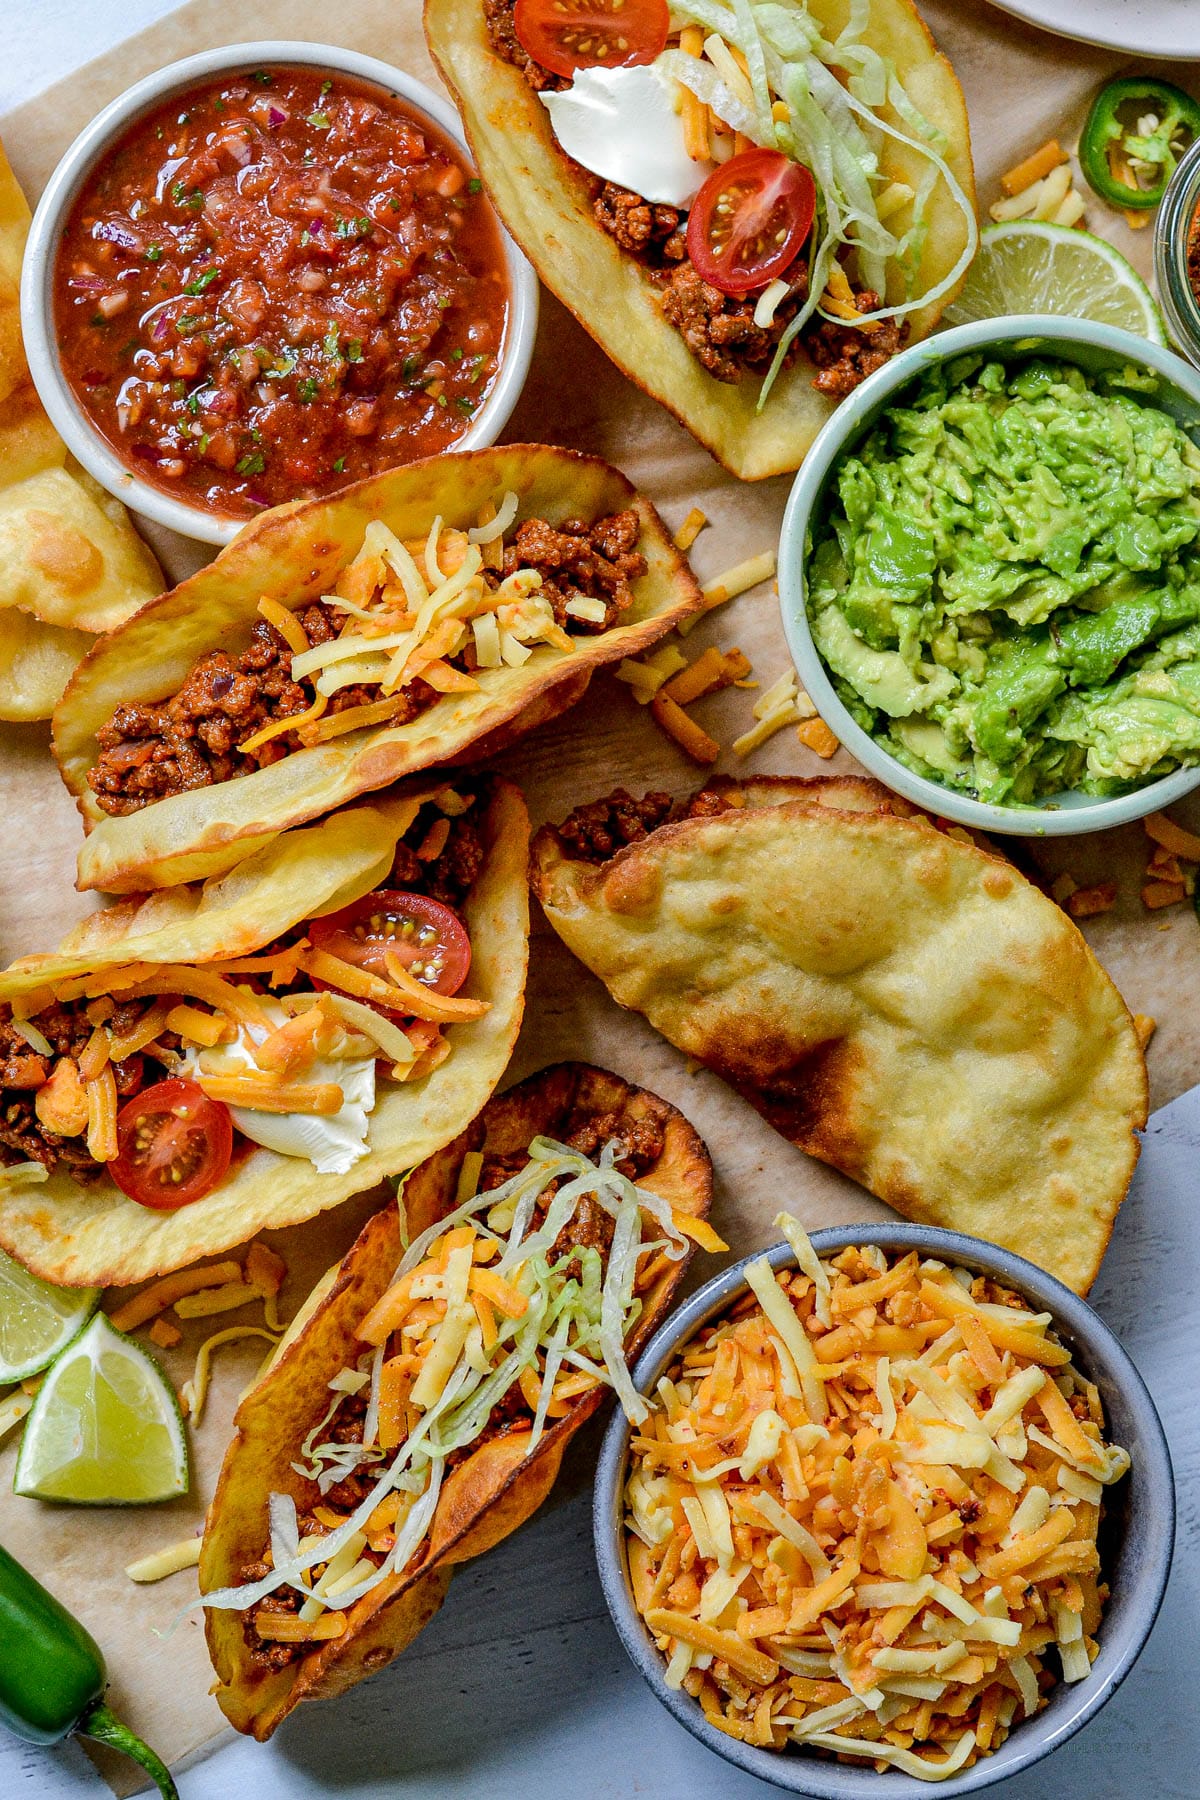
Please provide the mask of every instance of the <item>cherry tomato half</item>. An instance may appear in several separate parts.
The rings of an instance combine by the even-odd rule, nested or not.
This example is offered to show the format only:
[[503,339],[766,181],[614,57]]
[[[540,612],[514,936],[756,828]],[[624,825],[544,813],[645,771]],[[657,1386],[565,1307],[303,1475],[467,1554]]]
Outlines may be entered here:
[[173,1211],[201,1199],[219,1183],[228,1169],[232,1148],[232,1125],[228,1107],[208,1097],[196,1083],[183,1078],[169,1078],[140,1091],[121,1108],[117,1120],[118,1157],[108,1164],[108,1172],[124,1193],[138,1204],[156,1210]]
[[471,944],[465,929],[452,909],[427,896],[409,892],[376,890],[338,911],[312,922],[308,931],[313,946],[386,980],[386,953],[392,950],[415,980],[444,995],[454,995],[465,982],[471,963]]
[[560,76],[571,77],[577,69],[596,66],[623,67],[650,63],[665,49],[669,30],[668,0],[516,0],[513,23],[517,38],[530,57],[542,67]]
[[815,185],[810,170],[773,150],[753,149],[733,157],[710,175],[698,192],[688,217],[687,246],[690,259],[703,279],[726,294],[740,294],[762,287],[783,273],[795,259],[812,227],[816,202]]

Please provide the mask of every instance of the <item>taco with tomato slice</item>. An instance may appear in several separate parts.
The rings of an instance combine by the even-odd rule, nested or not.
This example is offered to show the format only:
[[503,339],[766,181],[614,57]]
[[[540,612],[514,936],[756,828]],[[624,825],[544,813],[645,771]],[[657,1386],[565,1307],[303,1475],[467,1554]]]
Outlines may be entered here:
[[315,1293],[265,1375],[242,1402],[209,1516],[199,1568],[218,1703],[236,1729],[264,1740],[302,1699],[335,1696],[400,1653],[439,1609],[454,1566],[493,1547],[534,1513],[556,1480],[566,1444],[612,1388],[635,1422],[647,1416],[627,1368],[673,1302],[693,1247],[726,1248],[705,1221],[712,1197],[712,1164],[698,1135],[674,1107],[602,1069],[572,1062],[545,1070],[489,1102],[473,1125],[407,1177],[399,1201],[378,1212]]
[[344,809],[316,825],[280,836],[222,878],[129,900],[89,916],[53,954],[25,958],[0,974],[0,1244],[39,1276],[62,1285],[102,1286],[139,1281],[241,1243],[263,1229],[298,1223],[416,1164],[458,1134],[488,1098],[507,1064],[522,1016],[528,942],[527,855],[530,822],[518,788],[496,777],[439,782]]
[[126,893],[225,872],[276,833],[421,769],[462,759],[481,760],[578,700],[596,668],[647,647],[702,604],[700,590],[654,508],[621,474],[600,460],[542,446],[510,446],[428,459],[350,487],[335,497],[279,510],[248,527],[208,566],[101,642],[76,674],[55,716],[54,752],[89,833],[79,856],[79,886]]
[[627,375],[671,411],[733,474],[752,480],[796,468],[835,403],[904,344],[928,333],[960,286],[977,244],[969,134],[963,93],[909,0],[664,0],[424,0],[430,52],[458,103],[481,175],[504,222],[549,287]]

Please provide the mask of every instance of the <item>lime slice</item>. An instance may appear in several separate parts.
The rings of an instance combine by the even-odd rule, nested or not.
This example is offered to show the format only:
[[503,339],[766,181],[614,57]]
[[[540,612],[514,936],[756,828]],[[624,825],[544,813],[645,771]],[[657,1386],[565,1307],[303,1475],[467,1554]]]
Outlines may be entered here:
[[29,1273],[0,1249],[0,1385],[19,1382],[45,1368],[79,1332],[96,1310],[100,1289],[70,1289],[57,1287]]
[[20,1495],[85,1504],[133,1504],[164,1500],[186,1493],[189,1483],[188,1453],[176,1395],[154,1359],[138,1343],[114,1330],[104,1314],[98,1314],[49,1369],[26,1421],[13,1488]]
[[984,226],[978,251],[961,294],[943,313],[943,322],[954,325],[1018,314],[1061,315],[1120,327],[1165,347],[1167,339],[1164,321],[1150,290],[1123,256],[1106,241],[1077,229],[1045,222],[1018,220]]

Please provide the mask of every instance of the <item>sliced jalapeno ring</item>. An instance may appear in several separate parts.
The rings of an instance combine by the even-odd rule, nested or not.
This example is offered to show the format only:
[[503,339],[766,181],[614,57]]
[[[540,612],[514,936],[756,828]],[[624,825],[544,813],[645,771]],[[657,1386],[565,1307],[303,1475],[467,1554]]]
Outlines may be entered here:
[[1110,80],[1095,97],[1080,141],[1079,154],[1083,174],[1099,198],[1118,208],[1142,210],[1157,207],[1182,154],[1200,134],[1200,104],[1171,82],[1148,76]]

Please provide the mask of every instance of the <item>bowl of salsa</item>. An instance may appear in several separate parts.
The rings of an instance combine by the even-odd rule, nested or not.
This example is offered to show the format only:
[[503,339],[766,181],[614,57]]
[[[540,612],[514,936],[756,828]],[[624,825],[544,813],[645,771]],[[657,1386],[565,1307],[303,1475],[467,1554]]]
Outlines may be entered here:
[[318,496],[423,456],[495,442],[524,384],[537,320],[537,279],[502,227],[475,174],[455,112],[417,80],[370,57],[323,44],[273,42],[227,47],[178,62],[137,84],[100,113],[63,156],[35,211],[22,278],[22,323],[30,365],[42,401],[74,454],[103,485],[143,515],[194,538],[221,544],[268,507]]

